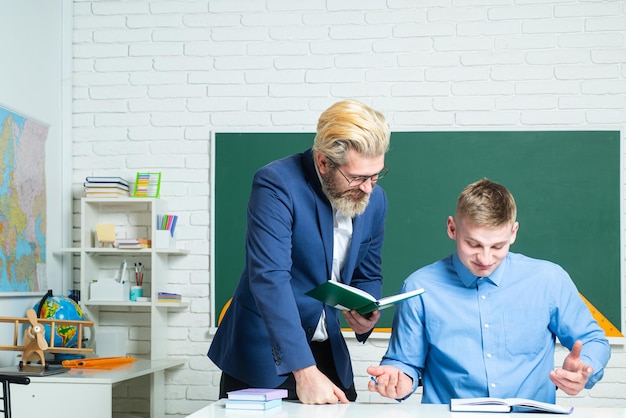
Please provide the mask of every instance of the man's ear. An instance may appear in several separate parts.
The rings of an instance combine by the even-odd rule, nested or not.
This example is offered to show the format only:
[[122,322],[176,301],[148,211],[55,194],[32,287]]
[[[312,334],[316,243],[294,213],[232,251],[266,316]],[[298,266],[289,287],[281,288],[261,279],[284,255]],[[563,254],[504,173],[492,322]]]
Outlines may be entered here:
[[519,227],[519,223],[517,222],[516,222],[513,224],[512,231],[511,239],[509,245],[511,245],[515,242],[517,234]]
[[315,161],[317,165],[318,171],[322,174],[327,174],[330,168],[330,161],[322,154],[318,152],[318,153],[315,154]]
[[456,240],[456,224],[454,218],[450,215],[447,220],[447,233],[450,239],[455,240]]

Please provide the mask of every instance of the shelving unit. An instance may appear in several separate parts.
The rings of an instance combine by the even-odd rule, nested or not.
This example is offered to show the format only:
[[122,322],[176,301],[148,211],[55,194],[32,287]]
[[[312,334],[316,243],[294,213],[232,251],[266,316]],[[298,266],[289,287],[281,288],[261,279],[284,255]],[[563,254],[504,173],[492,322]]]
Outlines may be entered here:
[[[157,247],[157,215],[167,214],[167,202],[161,199],[147,198],[81,198],[80,247],[63,249],[80,259],[79,277],[81,296],[81,306],[85,315],[94,322],[95,347],[98,357],[98,335],[113,330],[121,330],[126,333],[126,354],[153,361],[167,359],[167,317],[170,310],[183,309],[188,305],[184,302],[179,303],[157,302],[157,292],[168,291],[169,257],[187,255],[188,251],[170,247],[167,241],[162,249]],[[129,288],[124,290],[125,300],[92,300],[91,285],[94,281],[109,280],[116,278],[123,260],[127,261],[128,275],[133,285],[135,263],[143,263],[143,297],[150,297],[149,301],[130,301],[126,292]],[[98,246],[96,231],[96,224],[113,224],[115,228],[116,238],[144,238],[152,240],[152,248],[133,249],[103,248]],[[151,381],[151,416],[161,416],[164,397],[164,370],[154,372]],[[131,335],[141,335],[133,340],[140,340],[131,342]],[[148,326],[150,330],[149,335],[144,331]],[[181,361],[173,366],[185,363]]]

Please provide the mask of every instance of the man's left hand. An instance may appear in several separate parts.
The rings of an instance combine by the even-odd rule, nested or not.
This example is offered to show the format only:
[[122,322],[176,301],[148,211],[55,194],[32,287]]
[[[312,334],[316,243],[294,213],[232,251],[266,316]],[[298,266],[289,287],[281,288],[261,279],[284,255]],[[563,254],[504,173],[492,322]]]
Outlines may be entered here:
[[583,390],[588,380],[588,376],[593,373],[593,368],[583,363],[580,358],[580,354],[582,347],[582,342],[578,339],[574,344],[569,354],[565,359],[561,369],[556,369],[550,372],[550,379],[556,386],[568,395],[576,395]]
[[380,311],[376,310],[364,316],[360,314],[355,310],[348,311],[344,311],[344,316],[348,324],[356,334],[364,334],[370,331],[374,328],[380,317]]

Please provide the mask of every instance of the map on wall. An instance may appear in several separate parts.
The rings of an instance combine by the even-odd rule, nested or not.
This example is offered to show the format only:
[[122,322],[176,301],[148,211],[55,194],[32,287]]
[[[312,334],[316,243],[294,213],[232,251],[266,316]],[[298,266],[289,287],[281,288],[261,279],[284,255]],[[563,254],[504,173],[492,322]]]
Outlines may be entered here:
[[47,290],[46,267],[46,221],[45,143],[48,132],[48,126],[6,109],[0,106],[0,287],[0,293],[29,292],[39,292]]

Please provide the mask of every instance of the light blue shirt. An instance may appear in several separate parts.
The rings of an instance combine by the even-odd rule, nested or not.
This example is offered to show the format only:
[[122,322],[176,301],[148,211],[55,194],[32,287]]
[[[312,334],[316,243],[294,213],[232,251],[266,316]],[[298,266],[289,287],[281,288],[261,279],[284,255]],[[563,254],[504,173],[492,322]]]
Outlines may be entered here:
[[549,378],[549,373],[555,366],[554,352],[556,339],[569,350],[578,338],[584,343],[580,359],[594,370],[585,388],[590,388],[601,379],[610,355],[610,347],[604,332],[593,318],[569,276],[561,267],[551,262],[529,258],[521,254],[509,253],[491,277],[477,278],[460,262],[456,253],[413,273],[404,281],[403,292],[423,287],[427,292],[397,305],[389,347],[380,364],[395,366],[413,379],[413,391],[417,388],[418,376],[424,381],[422,403],[449,403],[451,398],[486,397],[519,397],[554,403],[556,399],[556,388]]

